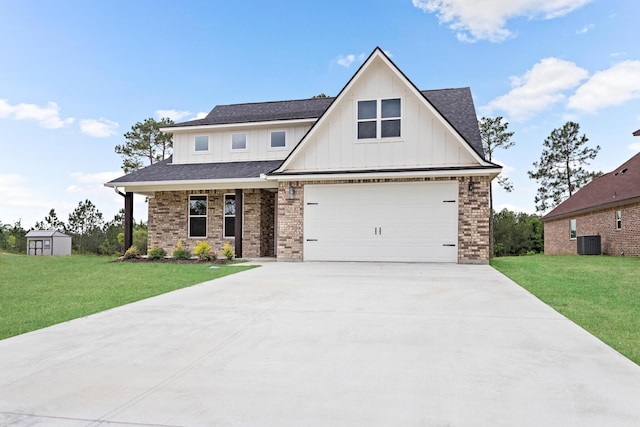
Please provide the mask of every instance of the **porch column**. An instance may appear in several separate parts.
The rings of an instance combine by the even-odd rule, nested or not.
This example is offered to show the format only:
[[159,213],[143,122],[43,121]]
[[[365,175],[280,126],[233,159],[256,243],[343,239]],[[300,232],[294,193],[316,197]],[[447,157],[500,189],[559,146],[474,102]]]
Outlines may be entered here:
[[243,219],[243,189],[235,189],[235,227],[234,231],[235,239],[235,251],[236,257],[241,258],[242,256],[242,241]]
[[133,192],[127,192],[124,196],[124,209],[125,213],[124,218],[124,251],[128,250],[133,244]]

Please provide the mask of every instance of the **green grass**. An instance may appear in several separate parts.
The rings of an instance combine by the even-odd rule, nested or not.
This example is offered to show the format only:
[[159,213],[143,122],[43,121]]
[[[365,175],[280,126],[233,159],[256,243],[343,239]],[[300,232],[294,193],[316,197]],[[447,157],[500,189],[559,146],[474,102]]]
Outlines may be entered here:
[[101,311],[252,268],[251,266],[222,266],[217,269],[209,269],[210,264],[133,263],[125,262],[113,262],[114,258],[85,256],[49,257],[33,257],[0,253],[0,340],[9,337]]
[[491,265],[559,312],[597,337],[636,363],[640,365],[640,258],[596,256],[565,256],[537,255],[530,256],[495,258],[491,260]]

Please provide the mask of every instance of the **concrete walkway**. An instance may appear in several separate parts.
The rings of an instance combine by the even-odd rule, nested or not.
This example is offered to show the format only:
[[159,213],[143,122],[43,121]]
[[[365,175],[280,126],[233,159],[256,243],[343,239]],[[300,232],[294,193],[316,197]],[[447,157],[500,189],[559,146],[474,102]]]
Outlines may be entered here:
[[640,368],[487,266],[351,263],[267,263],[259,268],[174,292],[0,342],[0,426],[14,426],[368,426],[640,426]]

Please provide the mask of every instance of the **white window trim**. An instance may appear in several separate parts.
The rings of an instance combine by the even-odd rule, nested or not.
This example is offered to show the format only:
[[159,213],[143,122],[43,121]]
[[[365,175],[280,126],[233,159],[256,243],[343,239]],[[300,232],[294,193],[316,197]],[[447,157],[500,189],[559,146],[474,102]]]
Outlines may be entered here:
[[[400,142],[404,141],[405,130],[404,126],[405,120],[405,102],[404,97],[398,96],[389,96],[389,97],[356,99],[354,111],[355,121],[354,119],[355,126],[354,133],[356,143],[378,143],[382,142],[386,143],[391,142]],[[400,116],[384,118],[384,120],[400,120],[400,136],[396,137],[381,137],[382,119],[382,100],[400,99]],[[374,119],[364,119],[360,120],[358,117],[358,103],[362,101],[376,101],[376,138],[358,138],[358,123],[361,121],[365,122],[370,121],[374,121]]]
[[[207,194],[189,194],[188,197],[187,213],[188,221],[188,239],[206,239],[208,236],[209,227],[208,226],[208,216],[209,202],[209,198]],[[191,196],[204,196],[206,203],[206,211],[205,215],[191,215],[190,208]],[[205,217],[205,236],[192,236],[191,233],[191,221],[190,221],[192,217],[196,218],[200,218]]]
[[[570,230],[569,237],[570,235],[570,240],[576,240],[577,238],[577,219],[570,219]],[[571,237],[572,232],[575,232],[575,236]]]
[[[271,129],[269,132],[268,151],[282,151],[287,149],[288,145],[288,132],[284,129]],[[285,136],[285,145],[281,147],[273,147],[271,144],[272,138],[272,134],[278,132],[283,132]]]
[[[231,134],[231,151],[234,152],[244,152],[248,151],[248,134],[245,132],[235,132]],[[234,148],[233,145],[233,136],[235,135],[244,135],[245,137],[245,147],[243,148]]]
[[[192,149],[193,147],[193,152],[195,155],[208,154],[210,153],[211,147],[211,138],[207,135],[195,135],[193,140],[193,144]],[[196,138],[198,138],[199,137],[206,137],[207,139],[207,150],[196,150]]]

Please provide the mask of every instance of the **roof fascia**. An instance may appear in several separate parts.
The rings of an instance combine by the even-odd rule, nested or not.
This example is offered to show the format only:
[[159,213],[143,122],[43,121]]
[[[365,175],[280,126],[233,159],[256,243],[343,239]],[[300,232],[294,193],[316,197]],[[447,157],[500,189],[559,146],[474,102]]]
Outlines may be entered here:
[[109,182],[104,184],[105,187],[116,188],[123,188],[127,191],[166,191],[190,189],[217,189],[240,188],[276,188],[278,184],[263,178],[245,178],[243,179],[228,179],[206,180],[184,180],[162,181],[123,182]]
[[386,171],[382,170],[370,171],[355,171],[351,172],[339,171],[333,171],[301,173],[286,173],[271,175],[267,176],[267,179],[277,181],[315,181],[338,180],[361,179],[402,178],[444,177],[462,177],[485,176],[489,175],[492,180],[499,174],[501,169],[481,167],[476,169],[466,168],[451,168],[427,170],[398,170]]
[[170,127],[159,128],[162,132],[173,133],[177,131],[181,132],[186,131],[212,130],[213,129],[240,128],[266,126],[275,126],[295,124],[303,124],[316,122],[318,118],[309,118],[307,119],[275,120],[269,121],[245,122],[241,122],[221,124],[213,124],[192,126]]

